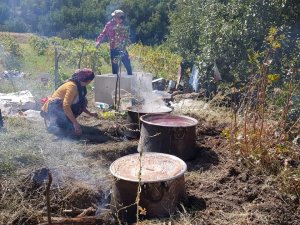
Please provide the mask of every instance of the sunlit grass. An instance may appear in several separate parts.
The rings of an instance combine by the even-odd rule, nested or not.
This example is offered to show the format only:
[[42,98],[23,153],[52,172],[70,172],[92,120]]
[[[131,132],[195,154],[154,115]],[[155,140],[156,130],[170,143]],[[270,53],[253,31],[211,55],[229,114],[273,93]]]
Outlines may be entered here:
[[48,73],[52,70],[53,70],[54,63],[54,59],[50,59],[49,57],[45,56],[38,55],[36,51],[35,52],[29,44],[20,44],[21,48],[23,51],[23,57],[24,55],[23,62],[23,67],[22,69],[27,72],[26,73],[30,74],[35,77],[39,75],[41,73]]

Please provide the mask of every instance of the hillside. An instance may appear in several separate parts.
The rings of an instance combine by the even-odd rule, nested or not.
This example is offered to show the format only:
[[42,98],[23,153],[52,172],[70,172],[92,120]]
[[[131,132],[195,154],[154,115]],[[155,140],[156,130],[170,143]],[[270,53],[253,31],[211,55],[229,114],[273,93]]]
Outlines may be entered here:
[[[272,99],[267,99],[268,91],[273,88],[266,78],[268,74],[260,74],[254,77],[256,82],[249,82],[245,89],[250,91],[250,101],[246,98],[240,102],[232,101],[240,93],[232,91],[232,97],[221,91],[210,100],[206,99],[203,93],[191,93],[186,90],[172,93],[173,108],[172,115],[184,115],[197,119],[195,157],[186,161],[187,170],[184,174],[187,201],[183,202],[170,217],[142,220],[137,224],[176,224],[180,225],[237,224],[283,224],[294,225],[299,224],[300,218],[299,196],[300,192],[299,174],[300,158],[299,143],[293,142],[299,134],[299,118],[289,120],[284,97],[297,96],[294,91],[298,83],[293,80],[287,81],[289,89],[277,90]],[[68,224],[60,221],[65,219],[82,221],[76,224],[122,224],[111,210],[111,189],[116,179],[111,175],[110,166],[118,158],[137,152],[139,140],[127,138],[125,134],[128,112],[104,114],[95,105],[95,93],[93,88],[88,88],[88,107],[102,116],[97,119],[89,117],[84,114],[78,118],[83,130],[83,135],[79,137],[47,132],[43,120],[39,119],[32,120],[27,113],[20,110],[16,115],[4,117],[4,127],[0,129],[0,224],[19,225],[28,225],[47,224],[49,212],[54,224]],[[30,46],[30,34],[12,34],[22,55],[20,68],[27,76],[11,79],[1,78],[0,94],[29,89],[37,100],[37,110],[40,106],[40,99],[53,91],[53,49],[51,44],[44,55],[38,55],[37,51]],[[61,63],[60,72],[61,78],[68,78],[79,60],[67,51],[71,59],[76,59],[73,64],[66,60]],[[41,83],[40,74],[48,73],[51,81],[48,86]],[[259,85],[260,94],[253,97],[252,90],[256,90],[254,85]],[[139,209],[140,219],[147,215],[147,209]],[[81,49],[76,41],[66,43]],[[167,193],[167,185],[162,183],[159,187],[164,187]],[[290,107],[297,109],[297,101]],[[154,190],[154,200],[159,198]],[[85,40],[78,40],[86,43],[95,44]],[[45,39],[36,39],[38,44]],[[178,137],[183,137],[179,128]],[[52,182],[48,181],[51,172]],[[266,62],[261,68],[266,69]],[[298,71],[289,76],[296,76]],[[84,218],[89,222],[83,223]],[[1,62],[5,61],[2,56]],[[153,57],[156,55],[151,51]]]

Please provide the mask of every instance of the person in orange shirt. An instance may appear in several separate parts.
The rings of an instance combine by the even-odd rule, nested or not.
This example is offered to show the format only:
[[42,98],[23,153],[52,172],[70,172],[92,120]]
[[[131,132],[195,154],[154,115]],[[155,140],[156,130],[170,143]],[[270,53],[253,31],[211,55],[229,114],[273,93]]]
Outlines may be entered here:
[[87,108],[87,101],[86,97],[87,91],[86,87],[95,77],[94,73],[91,69],[85,68],[76,70],[72,77],[59,87],[51,96],[45,103],[42,107],[41,112],[41,116],[45,118],[45,123],[49,132],[56,130],[72,133],[76,135],[81,135],[82,131],[81,127],[76,118],[83,112],[93,117],[98,117],[97,113],[90,112]]

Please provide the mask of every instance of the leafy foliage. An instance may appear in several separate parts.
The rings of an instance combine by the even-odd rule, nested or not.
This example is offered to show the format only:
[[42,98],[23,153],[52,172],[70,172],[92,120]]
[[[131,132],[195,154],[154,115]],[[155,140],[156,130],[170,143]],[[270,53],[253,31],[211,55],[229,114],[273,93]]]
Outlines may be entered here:
[[11,36],[7,34],[0,34],[0,41],[3,46],[4,46],[4,50],[13,55],[14,56],[18,57],[22,57],[22,55],[19,43]]
[[131,28],[132,34],[132,38],[133,42],[140,42],[147,45],[152,45],[159,44],[166,40],[166,36],[168,32],[169,22],[168,16],[171,11],[175,8],[175,0],[154,0],[150,1],[144,0],[124,0],[119,7],[125,11],[128,22]]
[[[295,52],[294,46],[297,32],[293,32],[299,29],[299,20],[297,23],[294,17],[287,14],[287,9],[293,9],[293,12],[299,11],[299,7],[292,1],[272,0],[263,1],[245,0],[247,1],[233,0],[224,1],[216,0],[178,0],[176,10],[170,16],[171,23],[168,43],[171,48],[181,54],[183,58],[189,61],[193,61],[204,62],[207,66],[205,73],[209,70],[209,66],[216,62],[222,75],[225,80],[234,82],[247,81],[249,71],[248,56],[248,52],[251,48],[255,51],[261,50],[264,46],[264,39],[267,34],[269,28],[276,25],[283,32],[288,33],[290,30],[291,42],[285,41],[286,50],[279,53],[281,56]],[[291,25],[291,29],[287,28]]]
[[33,49],[37,51],[38,55],[45,55],[46,52],[49,46],[49,42],[48,40],[44,38],[40,38],[37,36],[32,36],[30,39],[29,44],[30,42],[30,44],[33,48]]
[[104,26],[107,21],[111,18],[111,14],[114,10],[119,8],[124,10],[132,35],[132,42],[140,41],[145,44],[157,44],[165,40],[168,30],[169,23],[168,14],[174,7],[175,0],[157,0],[153,1],[139,0],[127,0],[123,1],[111,0],[69,0],[65,1],[55,0],[48,1],[38,0],[5,0],[0,5],[0,21],[1,30],[13,32],[29,32],[36,33],[47,36],[58,36],[62,38],[85,38],[94,39]]
[[130,47],[130,54],[132,58],[138,62],[139,66],[141,66],[143,70],[147,71],[152,73],[158,77],[162,77],[168,79],[176,80],[176,78],[178,71],[182,58],[178,55],[171,53],[168,49],[161,47],[155,47],[145,46],[141,44],[136,44]]
[[[293,161],[299,163],[300,159],[299,151],[297,151],[297,146],[292,144],[291,142],[299,132],[299,113],[298,119],[290,120],[289,116],[289,112],[291,108],[291,98],[299,96],[299,85],[296,81],[297,65],[290,64],[291,67],[284,76],[286,80],[282,90],[277,88],[275,84],[281,79],[278,74],[271,73],[277,60],[273,60],[277,53],[283,47],[280,43],[284,40],[284,36],[279,34],[277,29],[273,27],[269,31],[265,41],[266,50],[249,53],[249,61],[252,65],[252,69],[246,89],[246,94],[243,105],[240,109],[233,107],[233,123],[230,131],[223,132],[223,134],[231,139],[231,147],[240,156],[253,166],[269,173],[274,174],[280,178],[284,189],[289,192],[299,195],[299,168],[294,165],[289,169],[289,161]],[[241,110],[243,116],[240,123],[238,120],[238,110]],[[280,95],[280,103],[274,100],[274,94],[276,99]],[[289,177],[282,177],[283,173]],[[272,105],[275,101],[278,105]]]
[[[109,47],[104,43],[101,48],[96,48],[93,41],[91,41],[81,38],[71,40],[55,37],[47,39],[41,38],[36,36],[31,39],[31,44],[37,52],[37,53],[42,52],[49,58],[54,59],[55,49],[57,50],[59,63],[61,65],[66,65],[70,68],[83,68],[85,67],[92,68],[96,73],[101,74],[103,69],[103,64],[105,65],[110,63]],[[69,77],[73,70],[68,71],[60,71],[61,76],[66,72],[70,72],[69,75],[65,75],[63,80]]]
[[0,43],[4,51],[3,56],[3,62],[2,62],[6,68],[13,70],[15,69],[19,69],[21,65],[21,61],[23,56],[22,53],[19,43],[12,37],[10,35],[4,34],[0,34]]

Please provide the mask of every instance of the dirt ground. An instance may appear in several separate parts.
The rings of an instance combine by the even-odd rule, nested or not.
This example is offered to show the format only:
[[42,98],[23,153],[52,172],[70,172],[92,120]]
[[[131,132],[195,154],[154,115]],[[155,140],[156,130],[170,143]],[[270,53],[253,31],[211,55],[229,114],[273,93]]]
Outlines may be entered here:
[[[193,160],[187,161],[187,170],[185,177],[188,201],[178,213],[169,218],[146,220],[141,224],[198,224],[204,225],[213,224],[217,225],[228,224],[270,224],[293,225],[300,224],[300,215],[299,198],[293,198],[278,191],[275,181],[272,177],[251,169],[245,165],[244,159],[240,159],[229,149],[227,141],[221,134],[224,128],[230,124],[218,121],[210,121],[200,115],[189,113],[188,115],[200,121],[196,127],[197,149],[197,155]],[[122,156],[137,152],[138,140],[131,140],[124,137],[123,132],[123,126],[126,122],[126,116],[111,120],[105,119],[95,119],[82,115],[79,119],[80,123],[84,125],[84,134],[80,140],[71,140],[70,149],[63,157],[67,158],[76,148],[76,164],[82,164],[80,171],[84,174],[80,176],[73,176],[71,181],[69,176],[68,183],[61,184],[60,174],[63,167],[46,166],[52,173],[53,179],[50,202],[52,216],[59,217],[72,216],[64,213],[62,209],[82,209],[93,208],[89,215],[99,215],[99,210],[109,211],[107,206],[108,196],[112,178],[109,172],[109,167],[112,162]],[[14,181],[22,197],[31,211],[23,209],[10,216],[8,224],[38,224],[46,214],[45,195],[44,189],[46,184],[42,185],[46,178],[46,171],[31,168],[31,174],[27,168],[21,174],[20,179]],[[56,137],[50,133],[50,138],[48,142],[43,144],[49,146],[49,152],[44,148],[45,158],[52,150],[50,145],[64,144],[64,138]],[[117,224],[116,220],[107,215],[100,224]],[[2,182],[1,200],[5,200],[4,191],[5,186]],[[93,175],[93,183],[89,180],[91,170]],[[37,182],[41,178],[41,185]],[[9,182],[7,178],[4,182]]]

